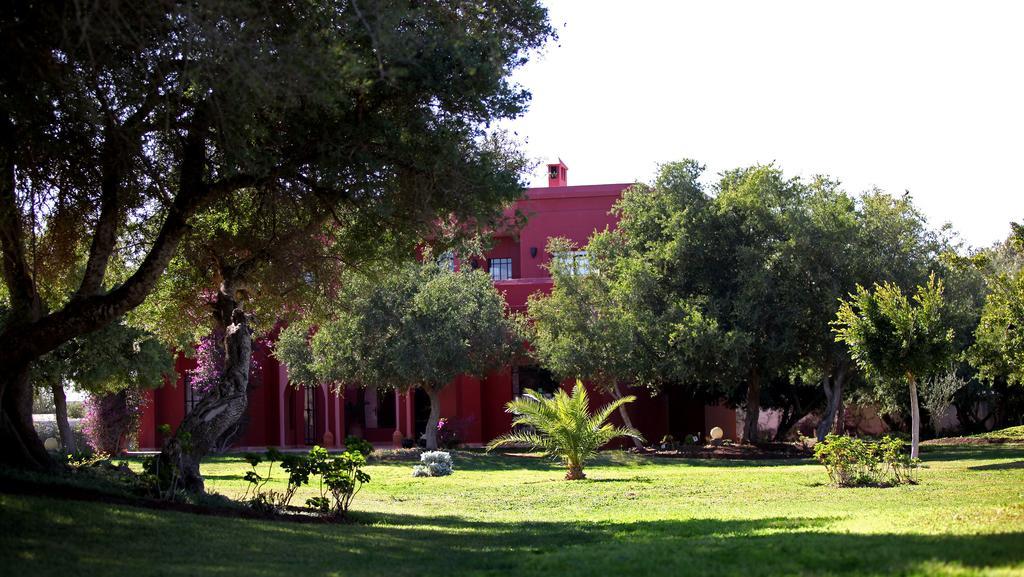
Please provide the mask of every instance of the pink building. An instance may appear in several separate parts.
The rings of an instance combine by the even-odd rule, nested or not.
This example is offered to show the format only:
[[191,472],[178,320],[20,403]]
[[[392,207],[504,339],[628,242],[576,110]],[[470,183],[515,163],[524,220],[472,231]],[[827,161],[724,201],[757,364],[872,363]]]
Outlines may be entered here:
[[[420,437],[426,422],[430,404],[422,391],[407,394],[349,387],[339,396],[325,385],[311,390],[289,388],[287,370],[263,348],[255,353],[262,368],[258,386],[250,392],[248,414],[233,445],[291,447],[324,443],[327,432],[337,447],[351,433],[374,442],[390,443],[397,429],[403,437]],[[551,256],[544,251],[549,237],[566,237],[583,246],[594,232],[617,224],[610,209],[630,183],[569,186],[565,163],[548,165],[549,186],[527,189],[516,207],[529,218],[518,234],[497,234],[493,249],[483,258],[454,263],[454,267],[471,266],[488,270],[512,310],[523,310],[530,294],[549,291],[553,283],[545,267]],[[524,388],[542,389],[569,385],[555,382],[547,371],[534,365],[506,366],[482,379],[461,376],[442,392],[442,414],[457,430],[462,441],[471,444],[484,443],[509,430],[511,420],[502,407]],[[639,400],[628,407],[634,424],[651,443],[670,433],[680,439],[682,434],[705,433],[713,426],[721,426],[727,438],[736,438],[735,411],[721,406],[704,406],[668,391],[652,398],[643,390],[635,392]],[[157,449],[162,441],[157,428],[164,423],[176,428],[193,400],[185,374],[195,362],[182,356],[177,359],[178,383],[152,391],[141,422],[140,447]],[[597,394],[594,401],[601,404],[609,400]]]

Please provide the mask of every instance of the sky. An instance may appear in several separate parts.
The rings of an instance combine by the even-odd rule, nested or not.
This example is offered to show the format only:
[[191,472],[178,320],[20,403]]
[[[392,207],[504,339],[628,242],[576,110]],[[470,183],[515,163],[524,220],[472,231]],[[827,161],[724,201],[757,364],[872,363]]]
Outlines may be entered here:
[[[1010,222],[1024,220],[1024,20],[1024,2],[951,2],[657,1],[546,0],[560,37],[515,74],[514,79],[533,93],[529,112],[504,126],[517,134],[529,155],[544,164],[560,157],[569,167],[569,185],[652,180],[658,164],[690,157],[706,165],[708,184],[724,169],[773,162],[791,176],[829,175],[842,181],[846,190],[854,194],[876,186],[898,195],[908,190],[935,228],[949,221],[969,245],[986,246],[1007,236]],[[532,186],[547,186],[543,165],[533,176]]]

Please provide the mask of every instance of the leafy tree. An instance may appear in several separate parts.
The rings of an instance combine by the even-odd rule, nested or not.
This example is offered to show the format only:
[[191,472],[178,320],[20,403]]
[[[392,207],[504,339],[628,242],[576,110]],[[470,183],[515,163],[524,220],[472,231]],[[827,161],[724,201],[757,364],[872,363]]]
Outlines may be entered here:
[[441,416],[440,392],[460,374],[482,376],[512,359],[522,341],[522,326],[516,317],[506,315],[506,305],[488,276],[481,271],[449,272],[429,262],[406,264],[389,274],[370,276],[349,275],[344,278],[342,293],[324,319],[318,319],[316,333],[308,340],[308,324],[295,323],[282,331],[275,355],[292,369],[292,381],[309,386],[328,381],[339,387],[353,384],[406,391],[420,387],[430,398],[430,413],[425,432],[427,449],[437,449],[437,423]]
[[[758,422],[764,386],[787,383],[795,367],[812,363],[826,374],[832,356],[827,349],[809,356],[807,343],[820,341],[821,330],[814,327],[828,323],[822,316],[822,295],[808,289],[823,280],[822,266],[813,267],[807,261],[816,254],[802,251],[799,243],[809,237],[835,233],[841,238],[848,232],[842,222],[833,231],[815,225],[815,214],[808,208],[815,196],[814,188],[796,178],[786,178],[780,169],[772,166],[757,166],[726,172],[719,183],[713,211],[714,242],[707,256],[720,272],[710,288],[712,301],[724,328],[739,334],[742,345],[736,355],[738,366],[746,369],[744,441],[759,441]],[[824,204],[830,200],[842,210],[843,200],[828,181],[817,182]]]
[[[195,456],[246,408],[223,400],[244,398],[251,336],[243,304],[252,294],[284,292],[282,277],[271,283],[257,273],[269,269],[317,273],[289,258],[297,251],[328,247],[322,261],[362,258],[345,252],[350,247],[401,246],[387,241],[421,235],[438,224],[486,213],[520,192],[518,175],[486,141],[486,124],[521,113],[530,95],[507,76],[552,35],[543,6],[531,0],[439,4],[410,2],[338,2],[328,0],[298,4],[210,2],[63,5],[19,2],[0,9],[8,58],[0,72],[3,115],[0,120],[0,225],[6,295],[11,311],[0,335],[1,444],[5,461],[42,466],[48,461],[24,408],[30,392],[26,375],[31,362],[74,337],[97,330],[138,306],[160,284],[157,297],[189,294],[201,304],[164,317],[198,322],[186,312],[211,303],[214,328],[224,328],[228,365],[221,390],[185,426],[197,451],[173,455],[189,473],[189,488],[201,488]],[[49,280],[66,278],[70,291],[44,299]],[[36,240],[48,234],[56,259],[43,259]],[[163,275],[185,239],[188,252]],[[156,330],[163,325],[151,318],[131,321]],[[115,260],[126,264],[122,275],[108,269]]]
[[1019,272],[1012,276],[1004,274],[994,279],[990,285],[992,290],[986,299],[980,321],[975,334],[977,340],[968,352],[972,364],[978,369],[980,377],[989,382],[1004,379],[1012,385],[1024,385],[1024,310],[1024,273]]
[[173,358],[167,348],[152,335],[118,321],[95,332],[75,338],[42,357],[33,365],[29,380],[35,388],[52,391],[58,427],[65,452],[73,453],[77,450],[68,420],[65,385],[72,383],[79,389],[99,399],[120,395],[120,402],[113,399],[97,400],[92,404],[124,404],[124,392],[131,390],[137,397],[142,390],[156,388],[164,384],[166,376],[174,373]]
[[870,290],[858,286],[857,291],[842,303],[833,324],[837,339],[849,347],[851,356],[868,375],[881,385],[902,381],[908,385],[912,426],[912,458],[917,458],[920,438],[920,415],[918,397],[918,380],[933,373],[948,361],[953,351],[953,330],[949,328],[944,316],[943,283],[933,275],[926,285],[919,286],[910,300],[894,283],[877,284]]
[[[828,432],[839,433],[843,422],[844,400],[852,388],[863,382],[845,346],[835,341],[830,325],[838,310],[840,301],[860,285],[868,286],[876,282],[892,282],[907,290],[927,281],[929,267],[938,267],[937,256],[952,247],[927,226],[927,222],[908,194],[897,198],[875,189],[855,198],[843,191],[837,181],[818,176],[808,183],[808,193],[792,218],[793,228],[786,251],[798,274],[796,281],[802,284],[803,295],[797,300],[803,310],[792,320],[798,326],[801,349],[798,372],[804,382],[821,382],[825,405],[816,435],[822,441]],[[950,298],[953,293],[960,295],[965,284],[945,274],[948,289],[947,301],[959,303],[959,299]],[[783,390],[768,393],[770,398],[776,396],[800,398],[791,385],[777,379],[774,383],[783,383]],[[801,409],[817,409],[821,398],[805,398]]]
[[[554,282],[551,294],[534,294],[528,301],[528,313],[533,323],[530,341],[533,355],[559,378],[587,379],[616,399],[624,397],[619,384],[643,387],[653,391],[695,372],[702,359],[713,357],[699,354],[721,345],[714,321],[704,316],[699,302],[665,302],[656,270],[641,260],[607,255],[607,244],[618,240],[611,231],[596,236],[587,247],[589,262],[587,274],[579,274],[557,256],[574,248],[567,239],[551,239],[547,252],[553,255],[551,272]],[[617,409],[626,428],[634,428],[624,403]],[[633,438],[634,443],[640,447],[640,438]]]
[[579,480],[585,478],[583,467],[587,460],[593,458],[601,447],[616,438],[625,436],[643,440],[639,432],[629,427],[616,427],[607,422],[612,413],[623,405],[634,401],[635,397],[630,395],[616,399],[591,414],[589,408],[589,398],[585,387],[578,379],[570,395],[560,388],[550,400],[534,390],[527,389],[521,397],[507,403],[505,410],[513,415],[513,427],[521,427],[488,443],[488,451],[507,445],[526,444],[562,461],[568,470],[565,480]]

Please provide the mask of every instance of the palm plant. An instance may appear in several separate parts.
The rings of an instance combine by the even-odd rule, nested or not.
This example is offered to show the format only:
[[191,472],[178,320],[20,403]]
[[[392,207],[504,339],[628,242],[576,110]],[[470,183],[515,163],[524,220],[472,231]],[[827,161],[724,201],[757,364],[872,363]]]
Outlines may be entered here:
[[502,446],[524,444],[543,450],[547,454],[562,461],[568,470],[566,480],[584,479],[583,465],[589,459],[595,456],[599,448],[615,438],[624,436],[644,440],[639,432],[632,428],[615,426],[607,422],[612,413],[622,405],[635,401],[635,396],[626,396],[615,400],[591,415],[589,408],[589,399],[585,387],[578,379],[570,395],[559,389],[552,398],[545,398],[536,391],[529,389],[519,398],[507,403],[506,412],[514,415],[513,426],[522,428],[495,439],[488,444],[488,451]]

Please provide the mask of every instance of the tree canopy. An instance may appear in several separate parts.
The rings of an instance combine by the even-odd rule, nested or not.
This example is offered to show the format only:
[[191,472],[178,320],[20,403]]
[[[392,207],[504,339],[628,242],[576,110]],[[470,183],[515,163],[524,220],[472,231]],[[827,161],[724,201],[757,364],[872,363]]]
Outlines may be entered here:
[[[191,299],[220,301],[217,323],[231,324],[238,297],[256,287],[280,290],[283,283],[258,279],[253,271],[292,261],[293,271],[317,273],[284,254],[319,234],[335,233],[354,242],[324,242],[330,259],[359,258],[346,250],[394,238],[405,239],[441,222],[484,217],[520,191],[519,166],[489,143],[487,124],[522,113],[530,93],[509,81],[509,74],[552,36],[544,7],[532,0],[445,3],[324,1],[303,3],[171,2],[117,3],[13,3],[0,9],[6,60],[0,71],[0,242],[10,314],[0,334],[0,399],[5,416],[0,422],[0,442],[5,460],[40,465],[47,459],[23,410],[28,364],[74,337],[99,329],[140,305],[159,283],[159,300],[188,293]],[[69,291],[48,300],[41,297],[50,278],[66,278]],[[37,239],[49,237],[49,253],[65,259],[44,259]],[[163,273],[184,243],[186,249],[167,277]],[[110,274],[110,262],[124,262],[124,274]],[[189,291],[213,286],[214,294]]]
[[870,290],[860,286],[848,300],[843,301],[833,324],[837,339],[849,347],[851,355],[861,368],[879,383],[905,382],[909,386],[912,421],[912,457],[917,458],[920,430],[917,385],[918,381],[941,370],[953,353],[953,331],[944,317],[943,282],[932,275],[926,285],[919,286],[911,299],[894,283],[877,284]]
[[425,433],[428,448],[437,449],[436,430],[440,412],[440,391],[460,375],[482,376],[512,359],[522,344],[523,335],[520,318],[507,314],[504,299],[482,271],[450,272],[428,262],[407,264],[384,276],[346,275],[338,304],[319,321],[311,338],[308,324],[295,323],[282,331],[275,355],[290,368],[292,381],[311,386],[327,381],[339,387],[350,384],[408,391],[419,387],[430,397],[431,409]]

